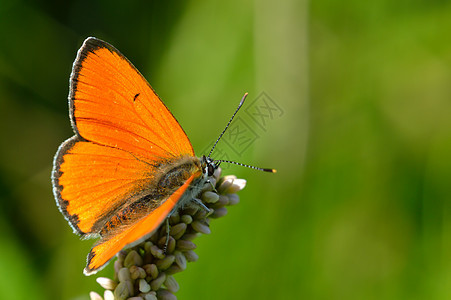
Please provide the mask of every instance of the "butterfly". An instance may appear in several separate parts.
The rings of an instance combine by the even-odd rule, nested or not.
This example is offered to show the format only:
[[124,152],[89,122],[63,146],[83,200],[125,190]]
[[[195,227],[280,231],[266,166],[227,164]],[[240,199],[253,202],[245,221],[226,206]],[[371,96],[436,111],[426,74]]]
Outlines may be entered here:
[[[84,275],[91,275],[103,268],[123,247],[133,245],[152,234],[173,211],[187,203],[193,202],[221,162],[238,163],[210,158],[213,148],[208,156],[197,157],[189,140],[183,129],[140,72],[113,46],[99,39],[88,37],[79,50],[70,75],[69,110],[71,124],[75,135],[61,144],[54,158],[52,174],[53,192],[59,209],[76,233],[83,238],[99,238],[88,255]],[[248,166],[262,171],[275,172],[275,170]],[[246,98],[246,93],[233,117]]]

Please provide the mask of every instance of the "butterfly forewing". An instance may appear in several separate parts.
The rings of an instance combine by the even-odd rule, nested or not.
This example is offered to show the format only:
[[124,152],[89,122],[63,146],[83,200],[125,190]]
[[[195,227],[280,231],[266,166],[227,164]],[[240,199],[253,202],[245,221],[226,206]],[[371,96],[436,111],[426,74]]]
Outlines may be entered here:
[[171,156],[175,157],[184,154],[194,155],[194,151],[188,138],[181,127],[141,74],[137,70],[121,53],[112,46],[98,39],[88,38],[80,49],[71,74],[71,83],[69,100],[71,109],[71,118],[74,129],[84,139],[103,145],[118,148],[152,160]]

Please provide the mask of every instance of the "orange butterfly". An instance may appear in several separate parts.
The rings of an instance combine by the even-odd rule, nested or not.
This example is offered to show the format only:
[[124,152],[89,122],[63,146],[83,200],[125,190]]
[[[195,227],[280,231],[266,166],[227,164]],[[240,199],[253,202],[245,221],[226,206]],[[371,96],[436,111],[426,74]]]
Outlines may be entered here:
[[[193,200],[222,161],[203,156],[199,158],[195,156],[192,145],[182,128],[142,75],[121,53],[108,43],[92,37],[85,40],[75,60],[70,78],[69,108],[71,122],[75,135],[62,144],[55,155],[52,174],[53,191],[58,207],[76,233],[85,238],[100,237],[89,254],[84,274],[91,275],[103,268],[112,257],[123,248],[137,243],[155,231],[174,209]],[[264,171],[275,172],[271,169],[260,169]],[[245,99],[245,94],[237,111]]]

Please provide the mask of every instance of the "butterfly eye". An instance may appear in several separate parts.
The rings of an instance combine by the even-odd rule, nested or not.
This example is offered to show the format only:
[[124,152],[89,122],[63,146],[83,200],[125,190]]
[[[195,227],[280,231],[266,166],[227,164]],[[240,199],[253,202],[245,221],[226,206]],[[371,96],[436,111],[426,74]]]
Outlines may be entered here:
[[215,163],[212,162],[208,164],[208,176],[212,176],[214,172],[214,171],[220,166]]

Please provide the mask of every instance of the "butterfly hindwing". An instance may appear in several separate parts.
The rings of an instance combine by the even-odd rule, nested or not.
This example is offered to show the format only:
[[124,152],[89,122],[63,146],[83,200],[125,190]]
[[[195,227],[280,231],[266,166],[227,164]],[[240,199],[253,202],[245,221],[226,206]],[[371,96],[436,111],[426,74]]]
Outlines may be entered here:
[[187,179],[185,183],[163,201],[161,205],[139,220],[135,223],[128,226],[117,233],[113,234],[110,233],[100,239],[95,245],[88,256],[87,262],[87,266],[84,271],[87,276],[101,268],[119,251],[126,246],[141,240],[156,230],[176,205],[179,200],[192,182],[199,174],[193,174]]

